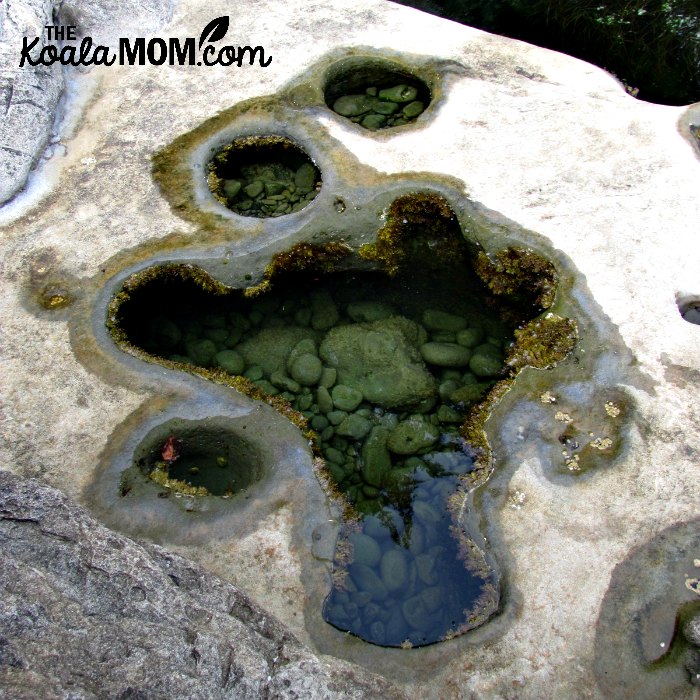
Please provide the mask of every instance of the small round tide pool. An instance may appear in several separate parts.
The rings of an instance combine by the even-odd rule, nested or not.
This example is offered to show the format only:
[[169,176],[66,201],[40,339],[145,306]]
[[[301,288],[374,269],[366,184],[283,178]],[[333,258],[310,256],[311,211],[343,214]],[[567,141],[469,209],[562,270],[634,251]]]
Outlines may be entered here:
[[209,166],[208,183],[214,197],[232,211],[243,216],[262,218],[281,216],[299,211],[307,206],[317,195],[321,186],[321,174],[309,156],[296,144],[286,137],[272,135],[240,137],[216,153]]
[[325,94],[326,104],[337,114],[371,131],[401,126],[414,122],[427,108],[431,100],[431,95],[428,87],[421,79],[394,63],[375,59],[355,59],[344,61],[331,69],[326,85]]
[[230,497],[242,492],[265,476],[269,470],[262,462],[255,448],[243,437],[230,428],[227,418],[209,418],[203,421],[175,419],[153,429],[135,450],[134,467],[141,471],[150,481],[170,492],[198,496],[215,496]]

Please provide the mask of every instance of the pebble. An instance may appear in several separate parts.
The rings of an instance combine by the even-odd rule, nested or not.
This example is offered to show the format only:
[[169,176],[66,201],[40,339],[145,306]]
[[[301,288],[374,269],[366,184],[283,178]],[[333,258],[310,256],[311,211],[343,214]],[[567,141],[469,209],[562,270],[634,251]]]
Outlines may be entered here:
[[278,371],[274,371],[270,376],[270,382],[276,387],[295,394],[300,391],[301,387],[296,381],[289,377]]
[[418,576],[423,583],[429,586],[435,586],[439,581],[439,576],[435,569],[435,558],[428,553],[420,554],[415,557],[415,562],[417,570]]
[[302,411],[307,411],[312,407],[313,403],[313,397],[310,395],[301,395],[298,399],[298,409]]
[[504,360],[496,347],[490,344],[483,344],[475,348],[469,363],[470,370],[478,377],[494,377],[502,373]]
[[403,108],[402,113],[405,118],[410,119],[415,118],[423,112],[425,108],[424,104],[420,101],[412,101]]
[[381,487],[385,477],[392,469],[392,464],[390,455],[386,445],[387,439],[389,432],[386,428],[379,426],[375,426],[362,446],[361,453],[363,462],[362,469],[362,473],[366,482],[377,487]]
[[442,517],[434,507],[429,504],[424,502],[416,501],[413,505],[413,510],[414,514],[419,520],[429,524],[439,523]]
[[382,555],[381,549],[374,539],[362,533],[352,533],[348,538],[353,546],[354,557],[353,562],[359,564],[363,564],[369,567],[375,567],[379,562]]
[[358,590],[371,592],[373,601],[381,602],[387,598],[388,592],[384,584],[377,574],[368,566],[361,564],[351,564],[349,568],[350,574]]
[[240,180],[231,179],[227,180],[224,180],[223,188],[224,194],[230,199],[234,199],[239,193],[241,189],[242,184]]
[[327,459],[332,462],[339,465],[344,465],[345,461],[344,455],[338,450],[332,447],[328,447],[323,451]]
[[363,395],[360,391],[341,384],[336,384],[331,391],[331,395],[334,405],[337,409],[349,412],[353,411],[359,406],[363,399]]
[[336,382],[337,378],[337,370],[334,368],[323,367],[321,376],[319,382],[320,385],[328,389],[332,388]]
[[322,375],[323,367],[319,358],[315,355],[308,353],[299,356],[292,362],[290,370],[291,377],[302,386],[312,386],[318,383]]
[[334,405],[333,401],[329,392],[324,386],[320,386],[317,391],[317,395],[316,397],[319,410],[322,414],[327,414],[333,411]]
[[420,347],[420,351],[423,358],[427,363],[442,367],[463,367],[469,365],[471,355],[471,351],[467,348],[459,344],[446,342],[430,342],[424,344]]
[[469,384],[458,388],[451,392],[448,399],[455,404],[462,404],[466,405],[478,401],[486,392],[490,385],[490,384],[477,383],[479,384]]
[[224,350],[217,353],[214,358],[217,365],[232,375],[239,375],[243,373],[245,369],[245,362],[242,356],[237,352],[233,350]]
[[422,318],[422,322],[426,329],[430,331],[437,331],[458,332],[466,327],[467,321],[462,317],[439,310],[430,309],[424,311]]
[[451,400],[451,396],[453,392],[459,388],[459,383],[454,380],[448,380],[443,382],[439,385],[438,392],[442,400]]
[[244,372],[244,376],[254,382],[262,379],[264,375],[263,367],[257,366],[251,366]]
[[330,294],[324,290],[315,290],[311,296],[311,325],[314,330],[327,331],[337,324],[340,317],[336,306]]
[[479,328],[465,328],[457,333],[457,341],[460,345],[464,345],[465,348],[473,348],[483,341],[484,337],[484,332]]
[[383,555],[380,564],[381,579],[386,588],[389,592],[397,591],[405,586],[407,581],[408,571],[406,555],[403,550],[396,548],[388,551]]
[[316,169],[309,163],[303,163],[296,171],[294,177],[295,188],[301,192],[309,192],[314,188],[316,180]]
[[263,192],[264,188],[263,182],[259,180],[256,180],[244,188],[244,192],[252,199],[253,199]]
[[404,617],[410,626],[423,632],[427,632],[431,630],[434,624],[432,616],[426,607],[422,597],[419,595],[404,601],[401,607]]
[[338,426],[347,416],[347,412],[340,410],[335,410],[328,412],[326,416],[332,425]]
[[228,337],[228,330],[224,328],[210,328],[205,331],[205,337],[209,339],[218,344],[223,344]]
[[463,419],[461,414],[455,410],[445,405],[441,405],[438,409],[437,413],[438,421],[441,423],[461,423]]
[[379,114],[368,114],[361,120],[361,125],[367,129],[372,130],[376,130],[382,127],[386,122],[386,116]]
[[390,451],[396,454],[403,455],[411,455],[416,453],[433,445],[439,439],[439,432],[432,424],[425,420],[423,416],[414,416],[409,419],[401,422],[391,431],[387,440],[387,446]]
[[378,94],[379,99],[400,103],[404,103],[414,101],[417,95],[417,89],[413,87],[401,84],[391,88],[387,88],[379,91]]
[[199,366],[208,367],[216,354],[218,350],[216,344],[212,341],[208,339],[204,339],[185,342],[185,348],[187,354],[191,359],[194,364]]
[[343,419],[336,429],[336,435],[351,437],[357,440],[363,438],[370,430],[373,424],[368,420],[356,414],[351,414]]
[[371,95],[347,95],[339,98],[333,103],[333,111],[345,117],[352,117],[364,114],[371,110],[376,100]]
[[358,302],[352,302],[347,305],[346,312],[354,322],[372,322],[382,320],[390,317],[396,314],[394,308],[382,302],[362,301]]
[[318,432],[321,433],[328,427],[329,423],[328,419],[322,415],[315,415],[310,422],[313,429]]

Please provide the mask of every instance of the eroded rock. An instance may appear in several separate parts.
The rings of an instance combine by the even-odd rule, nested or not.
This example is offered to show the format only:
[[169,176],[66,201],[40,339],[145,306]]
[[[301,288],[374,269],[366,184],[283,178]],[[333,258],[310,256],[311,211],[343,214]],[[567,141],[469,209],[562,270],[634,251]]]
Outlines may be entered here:
[[2,656],[0,683],[3,697],[28,698],[98,697],[199,698],[363,698],[368,697],[401,698],[405,696],[386,681],[346,662],[326,658],[322,663],[272,616],[262,610],[239,590],[192,563],[157,546],[138,543],[106,529],[56,489],[0,471],[0,632]]

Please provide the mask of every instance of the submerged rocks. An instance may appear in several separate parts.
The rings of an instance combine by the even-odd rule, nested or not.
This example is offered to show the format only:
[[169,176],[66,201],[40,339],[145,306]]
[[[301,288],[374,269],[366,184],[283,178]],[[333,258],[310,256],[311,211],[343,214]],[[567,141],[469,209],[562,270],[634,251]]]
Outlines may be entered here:
[[422,415],[416,415],[399,423],[392,431],[388,437],[387,446],[390,451],[399,455],[412,455],[431,447],[439,438],[440,431]]
[[291,363],[290,372],[292,378],[302,386],[313,386],[317,384],[321,378],[323,371],[323,366],[319,358],[315,354],[305,353],[300,355]]
[[503,357],[498,347],[490,343],[485,343],[475,348],[469,362],[470,369],[477,377],[493,377],[497,376],[501,373],[503,366]]
[[381,426],[377,426],[372,429],[368,439],[364,443],[361,451],[363,464],[362,471],[365,481],[374,486],[379,487],[383,484],[385,477],[392,469],[392,460],[387,445],[387,441],[389,434],[389,430]]
[[318,195],[322,178],[316,167],[309,162],[302,163],[295,170],[279,162],[261,162],[241,167],[235,177],[219,177],[216,171],[229,172],[230,166],[220,164],[219,160],[227,161],[225,157],[217,156],[210,166],[209,185],[215,196],[231,210],[244,216],[259,217],[275,217],[299,211]]
[[237,346],[238,351],[244,359],[248,366],[258,366],[262,368],[265,376],[269,378],[273,372],[283,372],[286,368],[286,362],[287,358],[297,344],[303,339],[315,340],[316,334],[311,330],[298,327],[264,328]]
[[331,396],[335,407],[340,410],[347,411],[352,411],[356,409],[363,400],[363,396],[361,392],[351,387],[342,384],[338,384],[331,390]]
[[435,396],[436,390],[435,381],[425,367],[419,354],[402,333],[383,321],[377,321],[373,323],[348,325],[331,330],[321,344],[320,355],[325,362],[338,371],[338,381],[361,392],[365,399],[381,407],[393,409],[409,408]]
[[214,357],[217,365],[226,371],[233,375],[241,375],[245,368],[245,361],[239,353],[233,350],[224,350],[217,353]]
[[391,306],[381,302],[366,301],[350,302],[346,310],[349,317],[356,322],[372,322],[385,319],[395,315],[396,311]]
[[419,90],[415,87],[403,84],[398,84],[391,87],[378,90],[376,86],[367,87],[364,94],[350,94],[339,97],[332,103],[332,109],[338,114],[345,117],[369,130],[373,130],[406,124],[416,119],[426,109],[426,104],[417,98]]
[[420,348],[421,355],[427,363],[442,367],[463,367],[469,364],[471,356],[470,350],[458,344],[445,342],[432,342],[423,344]]
[[422,316],[422,324],[430,332],[441,331],[456,332],[466,328],[467,322],[464,318],[444,311],[432,309],[427,309]]

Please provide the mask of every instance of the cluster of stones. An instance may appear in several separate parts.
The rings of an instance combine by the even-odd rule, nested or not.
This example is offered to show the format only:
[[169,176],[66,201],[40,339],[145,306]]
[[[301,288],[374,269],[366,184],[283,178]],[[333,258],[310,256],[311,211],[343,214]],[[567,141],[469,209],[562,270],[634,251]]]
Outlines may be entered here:
[[426,106],[422,101],[416,99],[418,92],[415,87],[402,84],[380,90],[376,87],[367,87],[364,94],[352,94],[339,97],[333,104],[333,110],[338,114],[370,130],[393,127],[407,124],[415,120],[425,110]]
[[224,198],[227,207],[242,215],[257,217],[276,217],[299,211],[309,204],[317,195],[321,185],[319,171],[310,163],[304,163],[295,170],[279,163],[249,164],[240,168],[240,178],[224,179],[219,186],[218,195]]
[[397,313],[393,307],[380,302],[358,301],[340,309],[326,290],[315,290],[306,301],[281,301],[267,296],[256,301],[249,312],[209,313],[180,325],[162,316],[153,323],[152,350],[174,361],[205,367],[220,367],[231,374],[245,376],[270,395],[281,395],[309,419],[311,427],[316,431],[332,477],[361,513],[377,512],[383,505],[382,492],[422,473],[442,472],[421,455],[445,448],[437,444],[459,439],[458,426],[465,418],[465,410],[485,393],[503,368],[502,340],[485,337],[484,331],[461,317],[435,309],[424,310],[421,324]]
[[350,631],[373,643],[386,646],[418,646],[438,641],[458,633],[459,627],[469,622],[465,611],[474,610],[484,580],[470,586],[471,574],[458,565],[457,545],[449,530],[449,517],[446,500],[456,487],[457,477],[444,473],[440,476],[432,476],[419,469],[415,475],[409,503],[403,503],[401,518],[398,510],[385,507],[379,514],[364,516],[360,530],[350,532],[346,538],[351,554],[345,577],[334,588],[327,601],[324,611],[325,618],[336,626]]
[[347,534],[349,556],[335,563],[345,574],[341,584],[334,586],[323,612],[329,622],[374,643],[389,646],[429,644],[457,632],[482,589],[484,580],[465,586],[465,577],[473,576],[458,560],[457,543],[450,530],[447,500],[457,487],[460,476],[471,471],[474,462],[458,431],[469,407],[483,396],[503,370],[504,340],[489,336],[471,319],[433,308],[424,309],[414,321],[389,304],[377,301],[356,301],[338,305],[329,291],[317,288],[306,297],[276,298],[269,294],[249,302],[245,310],[219,309],[178,321],[161,316],[153,320],[150,350],[177,362],[212,368],[247,377],[268,394],[284,397],[309,420],[335,483],[363,517]]

